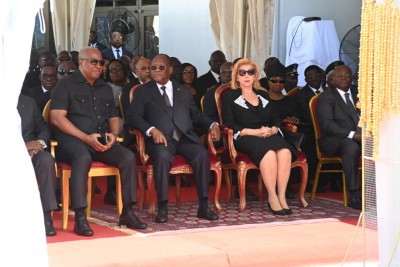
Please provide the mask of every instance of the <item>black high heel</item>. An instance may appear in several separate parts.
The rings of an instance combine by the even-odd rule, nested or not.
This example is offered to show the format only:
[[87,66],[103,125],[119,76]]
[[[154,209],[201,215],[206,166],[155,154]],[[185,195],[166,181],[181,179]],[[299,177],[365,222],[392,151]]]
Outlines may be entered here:
[[283,209],[283,210],[286,215],[290,215],[294,213],[293,212],[290,208],[286,209]]
[[282,210],[273,210],[269,203],[268,204],[267,203],[268,207],[274,215],[283,216],[285,216],[286,213],[285,212],[282,208]]

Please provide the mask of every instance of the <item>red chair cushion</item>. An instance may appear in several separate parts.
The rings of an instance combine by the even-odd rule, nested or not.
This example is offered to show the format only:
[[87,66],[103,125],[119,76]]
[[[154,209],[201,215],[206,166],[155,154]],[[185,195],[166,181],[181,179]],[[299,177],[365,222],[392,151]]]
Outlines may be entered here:
[[[247,164],[251,164],[253,163],[249,156],[244,153],[240,152],[236,152],[238,153],[235,159],[236,162],[234,162],[235,164],[241,161]],[[233,164],[232,160],[231,159],[230,154],[228,149],[226,149],[222,152],[221,156],[221,160],[222,164]]]

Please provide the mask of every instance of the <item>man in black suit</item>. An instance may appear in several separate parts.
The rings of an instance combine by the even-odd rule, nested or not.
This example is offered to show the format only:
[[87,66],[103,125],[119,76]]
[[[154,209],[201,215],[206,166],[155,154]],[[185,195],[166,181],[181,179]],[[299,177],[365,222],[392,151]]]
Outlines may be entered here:
[[170,76],[173,70],[168,56],[164,54],[159,54],[152,60],[151,71],[152,81],[146,83],[136,90],[131,104],[127,113],[127,126],[137,129],[146,137],[146,148],[153,162],[155,183],[157,192],[158,210],[155,221],[159,223],[166,223],[168,219],[167,205],[168,201],[168,184],[169,172],[172,166],[175,153],[185,157],[192,166],[195,178],[198,197],[200,202],[197,217],[209,220],[217,220],[219,216],[208,207],[208,197],[209,181],[211,176],[210,169],[209,155],[193,127],[197,127],[206,131],[210,130],[214,141],[220,138],[219,126],[199,111],[194,102],[189,89],[175,80],[171,81]]
[[220,50],[216,50],[211,54],[209,62],[208,62],[211,68],[208,72],[198,77],[198,78],[195,83],[195,88],[197,88],[198,92],[200,98],[204,95],[208,88],[220,82],[220,68],[222,64],[226,62],[226,58],[224,53]]
[[41,85],[37,87],[30,88],[22,90],[20,94],[26,95],[34,99],[39,107],[40,111],[44,111],[43,110],[46,104],[50,99],[52,90],[56,85],[58,81],[57,70],[55,66],[52,65],[42,66],[40,77]]
[[[306,84],[294,97],[298,103],[301,109],[301,114],[303,114],[303,120],[304,124],[299,126],[299,131],[305,134],[306,137],[303,142],[301,146],[302,151],[306,153],[309,171],[308,174],[308,181],[313,181],[314,179],[317,163],[318,165],[318,159],[316,153],[316,142],[312,124],[311,116],[309,107],[309,103],[312,97],[322,92],[323,91],[322,84],[322,75],[320,67],[316,65],[311,65],[306,68],[304,72]],[[317,190],[321,192],[323,190],[323,186],[327,184],[329,179],[325,181],[326,180],[321,179],[321,184]]]
[[100,79],[104,62],[98,49],[91,47],[84,47],[79,54],[79,70],[72,74],[69,78],[61,80],[54,89],[51,100],[50,120],[56,129],[55,137],[58,142],[56,158],[71,165],[71,175],[70,179],[71,193],[71,206],[75,213],[75,231],[78,235],[87,236],[93,236],[93,231],[88,224],[85,212],[87,205],[87,180],[92,161],[99,161],[118,168],[121,175],[121,186],[123,207],[118,223],[132,229],[144,229],[148,226],[137,218],[132,209],[132,204],[136,202],[137,178],[136,161],[133,152],[121,146],[117,141],[117,137],[120,131],[118,113],[115,107],[113,94],[111,88],[104,80]]
[[347,187],[350,193],[349,202],[349,206],[355,209],[361,210],[362,206],[361,199],[357,182],[359,161],[361,154],[361,130],[358,126],[359,118],[359,111],[355,108],[358,101],[356,88],[351,86],[352,78],[352,73],[350,68],[344,64],[335,68],[333,80],[335,87],[330,90],[326,90],[319,98],[316,110],[323,136],[319,143],[321,150],[328,155],[340,155],[342,159],[342,167],[345,175]]
[[103,44],[99,42],[98,43],[97,36],[97,32],[95,30],[91,30],[89,36],[89,41],[88,45],[95,48],[99,49],[99,51],[106,49],[106,46]]
[[55,194],[56,186],[56,180],[55,161],[51,153],[46,150],[50,145],[50,130],[43,118],[42,113],[39,109],[34,99],[24,95],[20,95],[18,102],[17,107],[21,120],[22,135],[28,152],[31,158],[32,162],[38,182],[41,201],[44,215],[45,229],[47,237],[56,235],[56,231],[53,226],[53,222],[51,213],[53,210],[57,210],[57,202]]
[[129,56],[127,57],[132,58],[133,55],[132,52],[128,51],[124,46],[127,42],[125,33],[124,35],[121,30],[116,30],[114,31],[113,31],[110,37],[111,41],[111,46],[102,50],[101,53],[103,57],[103,58],[107,58],[111,60],[114,59],[121,59],[119,58],[123,55]]

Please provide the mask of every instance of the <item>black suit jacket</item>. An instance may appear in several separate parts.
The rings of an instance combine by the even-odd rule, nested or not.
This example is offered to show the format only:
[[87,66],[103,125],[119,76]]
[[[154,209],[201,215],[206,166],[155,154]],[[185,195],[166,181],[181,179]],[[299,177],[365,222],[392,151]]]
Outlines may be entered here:
[[311,116],[309,107],[309,103],[312,97],[316,95],[314,91],[306,84],[305,86],[301,88],[301,89],[294,97],[297,101],[302,111],[304,122],[309,123],[311,123]]
[[[95,47],[98,48],[99,51],[101,51],[107,48],[106,46],[101,43],[97,42],[96,43]],[[91,46],[93,44],[90,43],[87,45]]]
[[[321,148],[325,153],[334,154],[339,144],[336,138],[347,138],[350,132],[353,131],[360,133],[361,129],[358,127],[358,123],[353,120],[346,104],[336,88],[334,89],[326,90],[319,96],[316,110],[323,136],[319,142]],[[355,103],[358,101],[356,88],[352,87],[349,90]]]
[[218,83],[219,81],[216,80],[211,72],[211,70],[201,76],[199,76],[195,83],[195,87],[198,91],[198,94],[200,94],[200,98],[204,95],[207,90],[208,89]]
[[[168,140],[172,140],[174,125],[170,122],[172,121],[185,137],[194,142],[201,143],[199,136],[195,131],[194,127],[199,128],[205,131],[208,131],[213,121],[199,111],[194,102],[189,89],[176,81],[173,81],[173,110],[171,115],[169,109],[166,105],[157,85],[154,81],[150,81],[141,86],[135,91],[133,99],[127,113],[126,126],[137,129],[145,136],[148,129],[153,126],[160,130]],[[153,142],[153,138],[146,138],[148,141]]]
[[18,102],[17,107],[21,120],[22,135],[25,142],[36,140],[43,140],[49,148],[49,142],[51,133],[47,124],[44,120],[42,113],[39,109],[34,99],[30,97],[20,94]]
[[50,100],[51,96],[51,91],[43,92],[42,86],[40,84],[40,86],[27,89],[24,90],[20,93],[22,94],[30,97],[34,99],[40,110],[42,112],[47,102]]
[[[101,51],[101,53],[103,58],[105,57],[111,59],[109,60],[115,59],[114,52],[113,54],[112,47],[109,47]],[[132,58],[133,55],[132,52],[129,51],[123,47],[119,48],[122,50],[121,56],[124,55],[126,55],[130,57],[128,58]]]

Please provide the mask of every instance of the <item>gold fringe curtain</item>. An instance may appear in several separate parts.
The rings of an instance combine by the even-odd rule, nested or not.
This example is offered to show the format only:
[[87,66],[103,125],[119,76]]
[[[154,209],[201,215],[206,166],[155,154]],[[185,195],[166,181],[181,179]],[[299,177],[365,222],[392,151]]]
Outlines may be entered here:
[[398,7],[392,6],[393,0],[385,0],[383,4],[378,4],[373,0],[364,0],[362,8],[360,46],[359,91],[359,96],[360,102],[358,106],[361,110],[360,126],[364,127],[364,132],[367,137],[373,137],[373,156],[376,160],[379,156],[379,129],[382,119],[387,118],[398,113],[400,109],[400,53],[399,49],[400,27],[400,13]]

